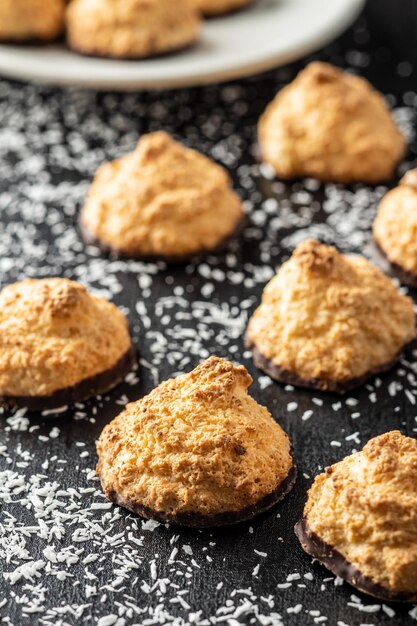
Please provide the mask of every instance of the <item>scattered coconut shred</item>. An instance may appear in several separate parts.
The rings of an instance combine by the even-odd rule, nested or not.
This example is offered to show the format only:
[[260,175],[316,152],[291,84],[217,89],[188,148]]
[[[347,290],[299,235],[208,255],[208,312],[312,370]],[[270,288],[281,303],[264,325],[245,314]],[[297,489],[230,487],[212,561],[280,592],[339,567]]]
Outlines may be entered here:
[[[0,442],[0,623],[11,626],[62,626],[83,624],[100,626],[252,624],[267,626],[323,624],[342,626],[401,624],[417,622],[417,608],[387,606],[370,598],[356,596],[351,588],[309,560],[301,551],[291,530],[302,509],[306,489],[319,470],[361,447],[375,433],[397,427],[407,434],[417,434],[417,352],[404,358],[398,368],[347,397],[337,398],[280,386],[255,369],[241,339],[248,319],[273,272],[301,240],[311,236],[336,245],[344,251],[361,252],[366,247],[376,206],[386,187],[320,185],[312,179],[285,185],[256,160],[255,122],[277,89],[293,78],[298,66],[276,71],[260,80],[172,93],[107,95],[75,90],[64,91],[0,81],[0,272],[2,285],[30,276],[62,275],[82,282],[99,295],[112,299],[128,314],[140,358],[139,370],[129,374],[124,384],[106,397],[32,417],[23,410],[3,412]],[[103,426],[128,402],[150,391],[161,380],[194,367],[201,360],[214,352],[246,365],[254,377],[253,396],[268,407],[291,436],[300,471],[297,489],[270,513],[236,528],[202,532],[170,527],[136,517],[105,501],[95,470],[95,442]],[[182,267],[102,258],[94,248],[84,249],[75,220],[96,167],[133,149],[140,133],[162,128],[217,160],[230,169],[250,219],[240,243],[232,244],[227,253]],[[362,19],[342,43],[334,43],[319,57],[367,74],[373,67],[364,46],[369,34]],[[402,99],[389,98],[401,127],[412,140],[416,114],[417,94],[405,90]],[[377,408],[383,399],[383,417]]]

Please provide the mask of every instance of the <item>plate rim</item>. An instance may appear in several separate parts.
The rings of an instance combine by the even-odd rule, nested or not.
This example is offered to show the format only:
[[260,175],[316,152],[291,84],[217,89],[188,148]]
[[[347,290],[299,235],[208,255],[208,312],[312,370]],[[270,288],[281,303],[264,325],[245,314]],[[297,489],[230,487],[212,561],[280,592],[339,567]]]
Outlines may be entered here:
[[[57,73],[55,66],[53,70],[43,61],[36,67],[30,64],[28,69],[20,56],[10,57],[18,50],[31,51],[31,46],[0,45],[0,76],[13,79],[63,87],[87,88],[102,90],[134,91],[139,89],[152,90],[189,88],[230,81],[245,77],[255,76],[261,73],[284,65],[312,53],[330,42],[347,29],[361,12],[367,0],[332,0],[342,3],[343,11],[334,16],[333,21],[320,31],[316,32],[301,45],[296,42],[285,51],[265,51],[261,57],[253,60],[233,61],[222,69],[205,70],[202,74],[197,65],[187,68],[187,73],[153,78],[148,73],[144,76],[127,77],[95,78],[91,76],[77,76]],[[83,57],[71,52],[85,64],[89,57]],[[95,59],[105,63],[114,63],[111,59]],[[136,61],[125,61],[130,65]],[[219,19],[234,19],[229,17]],[[218,20],[212,19],[212,24]]]

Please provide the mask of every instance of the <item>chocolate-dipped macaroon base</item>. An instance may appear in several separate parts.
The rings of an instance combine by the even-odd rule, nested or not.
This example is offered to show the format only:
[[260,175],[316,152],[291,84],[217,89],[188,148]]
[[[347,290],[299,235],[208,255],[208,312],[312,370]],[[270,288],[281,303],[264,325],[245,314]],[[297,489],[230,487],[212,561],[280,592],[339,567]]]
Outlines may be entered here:
[[323,541],[310,529],[306,518],[302,518],[295,526],[295,533],[301,544],[304,551],[324,565],[329,571],[343,579],[356,589],[385,602],[398,602],[413,603],[417,602],[417,593],[397,592],[386,588],[365,576],[353,565],[345,559],[341,553]]
[[393,360],[373,370],[362,376],[353,378],[342,382],[326,380],[314,378],[308,379],[304,379],[292,372],[282,367],[277,365],[263,355],[255,345],[246,336],[245,341],[245,345],[252,353],[252,357],[256,367],[263,371],[273,379],[283,384],[288,384],[299,387],[332,393],[343,394],[364,384],[370,378],[374,376],[388,371],[395,365],[401,356],[412,344],[407,344],[396,356]]
[[77,384],[68,388],[60,389],[49,395],[41,396],[0,396],[0,404],[10,407],[17,407],[26,408],[30,411],[35,412],[54,409],[59,407],[84,401],[90,398],[106,392],[115,387],[122,382],[124,378],[134,365],[136,360],[133,348],[130,348],[117,362],[113,367],[94,376],[84,379]]
[[385,273],[392,278],[396,278],[403,284],[413,289],[417,289],[417,275],[410,272],[397,263],[391,261],[387,256],[384,251],[376,240],[373,238],[369,245],[369,253],[374,263]]
[[[202,528],[206,528],[237,524],[248,520],[268,510],[284,498],[291,490],[296,482],[297,474],[297,469],[294,464],[288,474],[287,478],[282,481],[275,490],[263,498],[258,502],[239,511],[232,511],[210,516],[206,516],[196,513],[185,513],[174,515],[161,511],[156,511],[144,506],[137,502],[130,501],[119,495],[113,491],[107,491],[103,485],[103,489],[107,498],[116,504],[144,518],[157,520],[162,523],[167,523],[187,527]],[[100,462],[97,466],[97,472],[100,477]]]
[[81,220],[78,221],[79,232],[84,243],[98,248],[104,255],[119,259],[131,259],[152,262],[163,261],[170,264],[184,264],[191,261],[196,258],[205,257],[211,254],[220,254],[224,252],[232,242],[235,242],[240,236],[248,223],[248,219],[245,215],[238,223],[232,233],[231,233],[221,241],[213,249],[202,249],[191,254],[183,256],[149,255],[130,255],[123,251],[107,244],[98,238],[87,228],[83,224]]

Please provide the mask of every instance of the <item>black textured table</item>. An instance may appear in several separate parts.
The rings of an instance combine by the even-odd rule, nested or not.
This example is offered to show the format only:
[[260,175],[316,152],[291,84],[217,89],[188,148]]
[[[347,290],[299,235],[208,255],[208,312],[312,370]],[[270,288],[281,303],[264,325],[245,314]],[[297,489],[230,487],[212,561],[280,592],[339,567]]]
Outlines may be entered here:
[[[257,118],[278,89],[292,78],[305,61],[254,79],[218,86],[175,92],[124,94],[67,91],[0,81],[0,268],[2,285],[30,276],[60,275],[79,280],[99,294],[110,298],[128,313],[140,359],[140,367],[123,385],[106,396],[58,414],[32,416],[23,411],[3,413],[0,434],[0,624],[57,626],[72,625],[123,626],[161,624],[210,626],[216,624],[375,626],[417,623],[417,608],[381,604],[345,585],[301,552],[292,528],[300,516],[309,484],[320,469],[361,448],[369,438],[393,428],[415,437],[417,432],[417,351],[410,353],[391,373],[342,398],[280,386],[254,368],[241,339],[249,316],[259,300],[264,285],[298,242],[309,235],[339,246],[344,251],[362,252],[366,246],[376,206],[387,187],[317,185],[314,180],[283,184],[256,162],[255,129]],[[150,391],[159,381],[192,368],[210,353],[230,358],[246,365],[255,379],[250,392],[269,409],[291,437],[300,477],[292,493],[280,505],[249,523],[212,532],[188,530],[146,522],[106,502],[95,474],[95,442],[102,428],[127,403]],[[140,133],[163,128],[222,163],[233,173],[235,185],[245,200],[250,221],[241,240],[223,254],[181,267],[106,259],[82,245],[76,226],[77,215],[94,171],[103,162],[133,149]],[[416,147],[413,137],[417,99],[412,65],[400,42],[390,45],[362,17],[346,35],[315,56],[362,73],[388,96],[400,124],[412,141],[402,172],[414,163]]]

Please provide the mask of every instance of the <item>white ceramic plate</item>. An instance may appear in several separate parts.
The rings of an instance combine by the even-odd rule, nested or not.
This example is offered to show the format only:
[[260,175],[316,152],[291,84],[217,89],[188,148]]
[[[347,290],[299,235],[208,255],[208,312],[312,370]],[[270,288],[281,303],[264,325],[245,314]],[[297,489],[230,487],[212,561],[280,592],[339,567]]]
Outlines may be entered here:
[[122,61],[82,57],[60,46],[33,47],[0,45],[0,74],[15,78],[55,84],[71,84],[104,89],[123,89],[173,87],[183,87],[216,82],[257,73],[299,58],[328,43],[346,28],[358,14],[365,0],[258,0],[249,9],[224,17],[206,21],[200,42],[192,48],[173,55],[141,61]]

